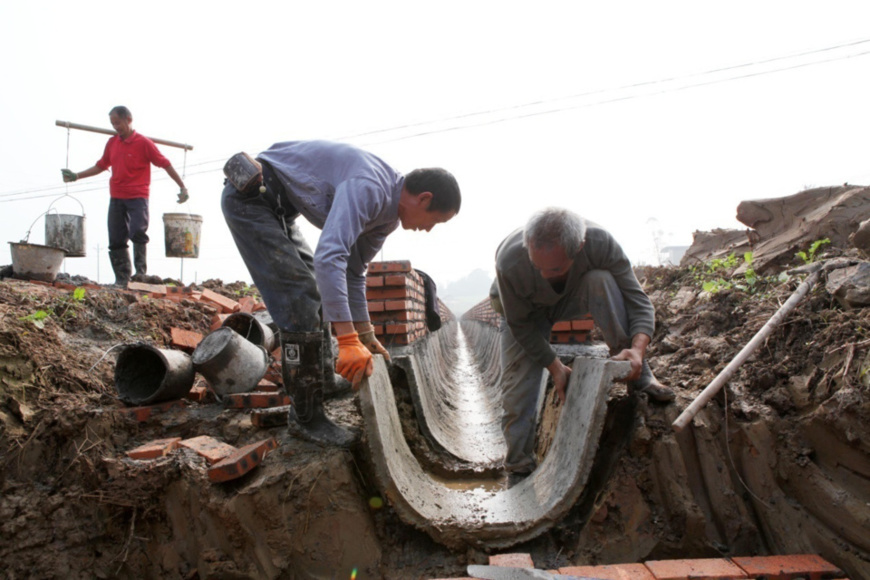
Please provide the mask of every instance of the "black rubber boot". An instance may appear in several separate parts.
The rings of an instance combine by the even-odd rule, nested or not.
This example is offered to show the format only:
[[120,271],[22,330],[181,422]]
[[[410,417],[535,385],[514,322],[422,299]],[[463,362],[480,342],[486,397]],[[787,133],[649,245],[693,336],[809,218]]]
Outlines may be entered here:
[[133,262],[135,269],[135,273],[131,280],[138,281],[145,281],[147,274],[147,244],[135,243],[133,244],[134,256]]
[[646,359],[643,359],[641,376],[636,380],[628,384],[633,392],[641,392],[646,393],[651,400],[661,403],[671,403],[675,398],[675,394],[673,390],[659,382],[653,374]]
[[127,247],[121,249],[109,250],[110,260],[115,276],[115,280],[114,285],[120,287],[126,287],[130,279],[132,268]]
[[293,401],[289,416],[289,428],[293,434],[313,442],[344,447],[349,447],[358,436],[333,422],[324,414],[323,403],[324,371],[323,360],[323,335],[321,331],[305,332],[289,332],[281,331],[282,367],[282,376],[285,388]]

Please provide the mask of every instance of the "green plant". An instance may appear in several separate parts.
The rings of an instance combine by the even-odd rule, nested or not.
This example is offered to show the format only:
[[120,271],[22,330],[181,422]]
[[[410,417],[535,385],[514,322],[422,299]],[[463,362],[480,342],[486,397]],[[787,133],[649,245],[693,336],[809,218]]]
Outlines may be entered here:
[[703,283],[702,288],[704,291],[715,294],[720,291],[732,288],[732,283],[721,278],[717,278]]
[[81,287],[77,287],[73,292],[73,299],[78,302],[82,302],[84,300],[86,293],[85,288]]
[[26,316],[18,318],[21,320],[33,322],[34,325],[41,329],[44,328],[44,320],[53,313],[51,310],[37,310],[37,311]]
[[802,251],[796,252],[796,257],[800,258],[805,264],[810,264],[817,260],[818,258],[816,254],[821,246],[831,243],[829,237],[812,242],[807,252]]

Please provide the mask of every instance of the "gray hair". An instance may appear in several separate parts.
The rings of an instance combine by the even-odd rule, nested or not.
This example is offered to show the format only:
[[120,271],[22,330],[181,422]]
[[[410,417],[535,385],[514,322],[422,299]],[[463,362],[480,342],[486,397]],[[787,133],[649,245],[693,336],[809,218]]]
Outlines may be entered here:
[[564,249],[567,256],[572,257],[577,254],[585,240],[586,230],[585,220],[573,212],[561,208],[549,207],[535,213],[526,224],[523,234],[523,245],[526,249],[535,248],[549,248],[557,245]]

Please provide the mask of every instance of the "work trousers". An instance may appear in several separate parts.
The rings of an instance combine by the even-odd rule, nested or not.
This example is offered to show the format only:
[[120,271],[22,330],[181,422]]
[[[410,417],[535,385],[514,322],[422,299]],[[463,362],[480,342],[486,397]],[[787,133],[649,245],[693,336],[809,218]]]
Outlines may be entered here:
[[136,244],[146,244],[150,241],[147,232],[149,221],[149,207],[148,198],[134,198],[130,199],[110,198],[108,218],[109,250],[116,250],[127,249],[129,240]]
[[[321,300],[314,275],[314,257],[296,222],[298,214],[283,195],[283,189],[270,172],[264,175],[268,192],[246,196],[227,181],[222,194],[222,210],[238,250],[274,321],[281,330],[289,332],[321,331]],[[283,220],[277,215],[285,211]],[[277,206],[281,195],[281,209]]]
[[[504,463],[506,472],[530,473],[536,468],[535,446],[538,403],[543,389],[542,380],[544,368],[527,356],[525,351],[512,335],[506,320],[502,318],[499,331],[500,339],[501,386],[503,397],[502,429],[507,447]],[[604,270],[593,270],[582,276],[577,287],[566,289],[564,297],[554,306],[541,309],[537,327],[538,333],[548,341],[554,323],[561,320],[571,320],[591,315],[603,334],[612,356],[631,345],[631,338],[628,334],[628,317],[622,294],[612,274]]]

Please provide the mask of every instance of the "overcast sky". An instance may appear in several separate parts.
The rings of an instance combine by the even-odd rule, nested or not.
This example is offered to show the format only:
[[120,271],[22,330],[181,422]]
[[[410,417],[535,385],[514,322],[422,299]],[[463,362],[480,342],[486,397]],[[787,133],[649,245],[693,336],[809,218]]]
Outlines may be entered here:
[[[132,109],[135,129],[145,135],[194,145],[192,152],[161,146],[188,184],[192,201],[177,207],[175,185],[161,169],[152,168],[150,272],[178,278],[181,259],[164,257],[163,213],[185,211],[204,217],[200,258],[183,261],[184,283],[214,278],[251,281],[219,212],[223,161],[238,150],[256,154],[277,141],[324,138],[346,141],[368,149],[404,173],[421,166],[443,166],[456,175],[464,196],[460,215],[429,233],[396,231],[388,240],[380,259],[408,259],[443,286],[479,267],[492,274],[495,246],[535,210],[550,205],[568,207],[613,231],[635,263],[656,263],[655,245],[690,244],[694,230],[743,227],[733,216],[740,200],[787,196],[810,186],[870,183],[870,119],[867,96],[870,73],[870,2],[494,2],[225,2],[212,0],[175,2],[5,2],[0,5],[0,79],[0,227],[9,242],[28,241],[43,243],[45,211],[87,215],[88,257],[66,259],[65,271],[98,279],[112,281],[106,247],[107,174],[64,187],[59,169],[85,170],[100,157],[108,136],[56,127],[56,120],[109,128],[108,111],[120,103]],[[8,243],[0,247],[0,264],[12,263]],[[316,245],[318,230],[304,227],[310,245]]]

